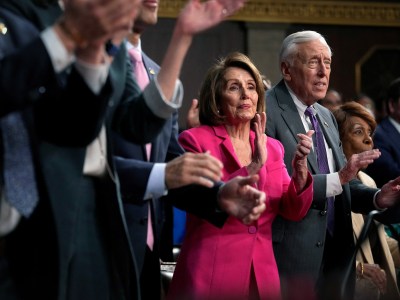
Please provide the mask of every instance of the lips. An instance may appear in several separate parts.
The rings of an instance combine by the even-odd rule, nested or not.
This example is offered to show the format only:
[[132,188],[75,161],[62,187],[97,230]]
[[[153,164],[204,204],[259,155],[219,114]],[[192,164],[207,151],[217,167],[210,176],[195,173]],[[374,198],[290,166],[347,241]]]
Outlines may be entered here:
[[154,8],[158,7],[158,1],[156,0],[146,0],[142,2],[142,6],[143,4],[144,6]]

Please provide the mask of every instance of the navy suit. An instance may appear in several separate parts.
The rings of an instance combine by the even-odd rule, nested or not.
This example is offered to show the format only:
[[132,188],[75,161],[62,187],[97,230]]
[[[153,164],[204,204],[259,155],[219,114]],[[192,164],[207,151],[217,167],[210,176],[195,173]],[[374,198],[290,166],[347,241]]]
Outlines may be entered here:
[[[149,142],[159,133],[166,120],[156,116],[147,105],[146,99],[160,96],[152,82],[143,94],[133,78],[131,68],[124,45],[114,58],[107,80],[99,95],[94,94],[73,66],[60,74],[56,74],[46,48],[37,33],[55,22],[62,12],[57,1],[49,1],[13,0],[3,1],[0,4],[23,18],[12,16],[8,19],[9,34],[16,38],[5,39],[1,34],[0,40],[8,43],[0,48],[9,50],[0,61],[0,115],[17,110],[22,110],[30,130],[40,196],[39,204],[30,218],[21,220],[17,228],[5,237],[5,250],[0,253],[8,265],[5,272],[0,268],[0,299],[9,299],[10,283],[2,285],[5,276],[11,280],[22,299],[117,299],[140,299],[140,290],[136,265],[122,205],[118,177],[115,171],[111,139],[111,129],[127,139],[140,143]],[[179,207],[209,219],[220,226],[226,219],[226,214],[217,212],[215,199],[221,183],[210,189],[194,186],[169,191],[172,199]],[[87,146],[97,137],[103,124],[107,131],[107,161],[110,167],[105,177],[84,176],[83,171]],[[187,193],[193,193],[191,201],[187,201]]]
[[[333,239],[326,232],[327,221],[326,200],[326,174],[320,174],[315,153],[311,152],[307,157],[308,167],[313,176],[314,182],[314,193],[312,205],[304,219],[298,222],[290,221],[278,216],[274,221],[272,226],[274,251],[282,284],[282,292],[298,291],[299,286],[291,287],[290,284],[309,283],[313,286],[318,280],[326,279],[330,282],[319,282],[324,290],[322,299],[338,299],[344,272],[349,264],[354,248],[354,241],[351,217],[351,211],[367,214],[370,211],[375,209],[372,199],[377,190],[364,185],[358,180],[353,180],[348,184],[343,185],[343,192],[335,197],[335,231]],[[283,80],[266,93],[267,121],[267,135],[277,139],[282,142],[285,149],[285,155],[284,159],[290,175],[292,171],[292,160],[297,144],[297,134],[306,132],[295,104]],[[336,168],[335,173],[345,165],[345,157],[343,153],[336,120],[329,110],[317,103],[314,104],[322,131],[332,153]],[[398,217],[398,211],[387,210],[387,214],[391,213],[390,220],[386,213],[380,216],[380,222],[391,222]],[[355,281],[355,269],[353,267],[347,287],[347,296],[351,297]],[[321,271],[325,272],[322,277]]]
[[[147,158],[145,145],[132,143],[124,139],[116,133],[113,138],[116,168],[120,178],[122,196],[124,201],[124,210],[128,228],[138,267],[139,273],[142,273],[145,267],[147,273],[155,275],[152,282],[158,282],[160,273],[159,266],[159,256],[163,260],[168,261],[172,261],[172,208],[169,202],[160,200],[160,198],[143,199],[146,189],[151,171],[156,162],[167,162],[184,153],[184,151],[179,144],[177,139],[179,130],[178,125],[178,112],[176,111],[171,118],[169,118],[156,138],[151,141],[151,153],[149,161]],[[145,265],[148,211],[149,204],[151,209],[152,220],[154,239],[154,247],[152,263]],[[159,70],[159,66],[146,55],[142,52],[143,62],[151,81]],[[150,288],[157,294],[157,286],[150,284]],[[142,289],[149,286],[148,282],[143,285]]]
[[[0,298],[17,297],[30,299],[140,299],[135,263],[123,212],[118,180],[113,170],[112,151],[108,151],[108,161],[112,171],[100,179],[82,175],[87,146],[98,136],[101,127],[104,123],[108,133],[112,127],[126,137],[145,142],[153,138],[165,121],[152,114],[132,77],[125,51],[121,50],[115,58],[105,85],[99,95],[94,95],[80,75],[73,66],[65,72],[56,74],[47,51],[38,35],[39,31],[53,23],[62,13],[56,1],[45,7],[37,6],[31,1],[2,1],[1,5],[7,6],[19,15],[4,11],[3,18],[8,29],[7,36],[0,35],[2,52],[0,72],[1,115],[16,110],[21,110],[30,133],[35,162],[40,198],[38,206],[30,218],[23,218],[16,229],[4,238],[5,248],[1,254],[6,266],[0,275]],[[18,15],[28,18],[31,24]]]
[[375,181],[378,187],[380,187],[389,181],[399,176],[400,176],[400,134],[398,131],[389,120],[388,118],[384,118],[378,125],[375,133],[373,137],[374,147],[381,151],[381,156],[367,167],[366,171]]

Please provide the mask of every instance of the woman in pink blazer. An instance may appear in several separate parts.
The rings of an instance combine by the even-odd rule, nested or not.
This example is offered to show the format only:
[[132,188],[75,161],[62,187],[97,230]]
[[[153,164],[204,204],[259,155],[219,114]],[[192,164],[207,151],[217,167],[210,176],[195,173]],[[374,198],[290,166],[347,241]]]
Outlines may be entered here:
[[236,219],[229,217],[221,229],[193,215],[188,215],[186,233],[168,294],[168,299],[212,300],[223,299],[235,300],[254,299],[280,299],[279,277],[272,246],[271,225],[276,215],[280,214],[291,220],[299,220],[304,217],[312,202],[312,178],[307,168],[306,158],[312,146],[311,136],[313,132],[298,135],[299,139],[298,150],[293,160],[294,172],[291,179],[283,162],[284,150],[280,142],[264,135],[266,120],[264,109],[264,90],[261,75],[249,58],[242,53],[233,53],[215,64],[209,71],[201,89],[199,100],[199,115],[202,126],[181,132],[179,140],[186,151],[198,153],[206,152],[221,160],[224,165],[223,180],[228,180],[236,176],[259,175],[258,189],[265,191],[267,196],[266,209],[259,220],[249,225],[245,225]]

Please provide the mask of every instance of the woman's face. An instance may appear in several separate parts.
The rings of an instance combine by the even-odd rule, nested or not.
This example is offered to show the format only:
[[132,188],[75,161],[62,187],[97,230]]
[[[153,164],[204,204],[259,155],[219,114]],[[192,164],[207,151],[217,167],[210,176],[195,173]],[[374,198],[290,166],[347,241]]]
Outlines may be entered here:
[[228,124],[235,124],[249,122],[253,119],[257,111],[258,95],[255,81],[251,74],[245,70],[237,67],[229,67],[226,72],[224,77],[226,82],[226,84],[222,91],[220,112],[227,117]]
[[348,118],[347,122],[345,124],[346,128],[345,129],[345,133],[342,139],[343,149],[346,156],[348,158],[353,154],[357,154],[367,150],[371,150],[373,147],[372,137],[372,133],[371,128],[365,120],[359,117],[353,116]]

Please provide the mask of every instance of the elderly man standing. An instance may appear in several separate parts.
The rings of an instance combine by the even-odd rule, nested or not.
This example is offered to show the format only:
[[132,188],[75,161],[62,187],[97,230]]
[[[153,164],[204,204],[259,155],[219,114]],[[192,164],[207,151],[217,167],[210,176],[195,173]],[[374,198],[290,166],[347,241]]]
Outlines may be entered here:
[[347,268],[354,262],[350,261],[355,250],[351,218],[351,211],[367,214],[373,210],[381,210],[396,205],[400,200],[400,177],[384,185],[381,190],[367,187],[354,178],[359,169],[364,168],[381,155],[377,149],[354,155],[346,162],[341,146],[337,124],[331,112],[317,103],[325,97],[329,84],[332,56],[331,50],[323,36],[313,31],[300,31],[287,36],[283,42],[279,58],[280,67],[283,79],[266,94],[267,118],[267,135],[280,140],[285,148],[285,162],[291,172],[291,162],[297,142],[296,134],[300,132],[304,133],[311,128],[315,130],[314,150],[308,157],[308,165],[314,179],[314,196],[313,203],[305,218],[299,222],[293,222],[278,216],[273,225],[273,238],[275,255],[282,283],[283,296],[287,299],[312,299],[316,297],[320,299],[352,299],[355,279],[355,267],[350,266],[351,270],[350,280],[343,282]]

